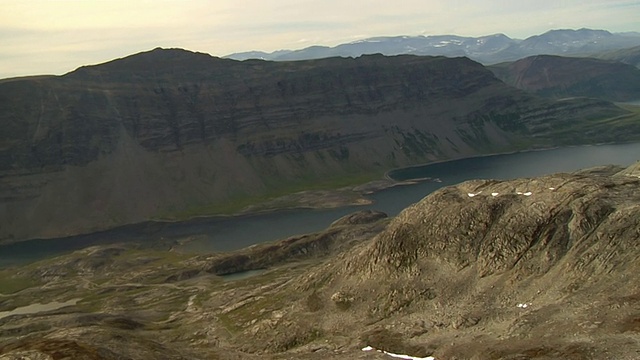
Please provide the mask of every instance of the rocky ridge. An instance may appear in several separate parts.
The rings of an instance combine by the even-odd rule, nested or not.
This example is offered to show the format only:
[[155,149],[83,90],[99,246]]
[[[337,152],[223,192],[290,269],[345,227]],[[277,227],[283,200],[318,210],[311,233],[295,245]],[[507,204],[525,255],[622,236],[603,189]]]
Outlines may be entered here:
[[610,167],[583,172],[509,181],[477,180],[439,190],[399,214],[384,231],[372,240],[307,277],[307,286],[314,289],[320,282],[327,298],[332,293],[348,299],[348,316],[360,313],[346,321],[358,321],[372,332],[387,334],[374,347],[402,353],[412,349],[421,353],[433,353],[438,358],[584,358],[635,358],[640,347],[633,325],[637,321],[638,309],[637,262],[640,240],[639,172],[637,164],[623,171]]
[[[6,272],[0,290],[11,286],[7,279],[29,279],[34,284],[0,296],[2,310],[10,310],[31,301],[80,299],[77,305],[53,312],[0,318],[0,356],[11,360],[32,353],[43,358],[75,355],[89,359],[132,358],[212,358],[337,359],[341,358],[386,359],[383,353],[361,351],[367,346],[393,353],[441,359],[635,359],[640,351],[640,295],[638,263],[640,244],[640,163],[625,169],[608,166],[573,173],[507,181],[475,180],[437,190],[389,221],[377,213],[358,213],[338,221],[325,231],[226,254],[192,257],[180,254],[142,253],[127,248],[93,249]],[[229,262],[231,271],[261,268],[267,271],[254,277],[225,282],[211,272],[223,274],[224,263],[239,256],[260,261],[241,269]],[[278,257],[297,246],[296,256]]]

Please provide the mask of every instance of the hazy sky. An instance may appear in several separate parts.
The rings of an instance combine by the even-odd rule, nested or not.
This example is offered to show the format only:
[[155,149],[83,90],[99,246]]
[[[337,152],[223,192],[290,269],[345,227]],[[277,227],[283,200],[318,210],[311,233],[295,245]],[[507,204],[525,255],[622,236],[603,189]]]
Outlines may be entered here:
[[234,52],[257,50],[297,49],[316,44],[329,46],[373,36],[392,35],[424,35],[453,34],[467,36],[487,35],[500,32],[515,38],[524,38],[558,28],[589,28],[609,30],[613,32],[640,31],[640,1],[606,0],[384,0],[124,0],[0,0],[0,78],[37,74],[63,74],[85,64],[94,64],[157,47],[178,47],[222,56]]

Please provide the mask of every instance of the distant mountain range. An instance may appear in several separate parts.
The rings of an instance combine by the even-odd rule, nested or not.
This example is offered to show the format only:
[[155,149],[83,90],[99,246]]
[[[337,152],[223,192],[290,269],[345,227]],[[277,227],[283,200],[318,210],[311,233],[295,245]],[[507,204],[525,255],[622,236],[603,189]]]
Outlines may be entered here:
[[279,61],[302,60],[332,57],[356,57],[366,54],[398,55],[403,54],[445,56],[451,57],[464,56],[484,64],[492,64],[507,61],[512,61],[534,55],[559,55],[582,56],[640,46],[640,33],[613,33],[603,30],[582,29],[576,30],[562,29],[564,30],[552,30],[540,35],[535,35],[523,40],[513,39],[503,34],[499,34],[477,37],[467,37],[452,35],[375,37],[338,45],[334,47],[313,46],[297,50],[281,50],[269,53],[258,51],[243,52],[231,54],[225,57],[237,60],[258,59]]

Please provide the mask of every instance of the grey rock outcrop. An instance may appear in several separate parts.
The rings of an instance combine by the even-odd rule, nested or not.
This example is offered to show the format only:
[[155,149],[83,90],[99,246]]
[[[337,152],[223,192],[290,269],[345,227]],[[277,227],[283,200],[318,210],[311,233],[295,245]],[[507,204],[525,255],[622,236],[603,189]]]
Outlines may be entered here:
[[[438,358],[517,358],[517,354],[537,354],[542,358],[596,358],[595,354],[613,358],[627,358],[640,349],[637,333],[637,300],[640,293],[638,257],[640,253],[640,182],[636,164],[624,170],[612,167],[581,172],[507,181],[475,180],[438,190],[402,212],[375,238],[304,277],[297,289],[321,294],[328,303],[334,293],[348,294],[352,300],[348,310],[333,308],[323,315],[323,326],[334,331],[345,324],[387,334],[371,346],[397,352],[427,348]],[[625,343],[625,347],[610,346]]]

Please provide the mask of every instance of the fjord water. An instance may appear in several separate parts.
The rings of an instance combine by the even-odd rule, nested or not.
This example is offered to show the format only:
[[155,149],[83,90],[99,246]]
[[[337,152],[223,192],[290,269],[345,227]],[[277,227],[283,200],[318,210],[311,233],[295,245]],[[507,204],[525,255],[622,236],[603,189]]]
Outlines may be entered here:
[[[438,179],[438,181],[425,181],[412,185],[392,187],[369,196],[375,203],[365,206],[355,206],[324,210],[287,210],[249,216],[201,218],[182,222],[168,223],[152,222],[130,225],[103,232],[57,239],[41,239],[0,246],[0,267],[25,263],[70,252],[88,246],[101,244],[130,243],[165,248],[172,246],[175,250],[198,253],[234,250],[254,244],[288,237],[294,235],[322,230],[338,218],[358,210],[367,209],[379,210],[393,216],[406,207],[441,187],[472,179],[509,179],[521,177],[530,177],[559,172],[569,172],[588,167],[608,164],[629,165],[640,159],[640,143],[585,146],[469,158],[391,171],[390,176],[398,180],[425,178]],[[182,240],[178,246],[174,244],[174,240]]]

